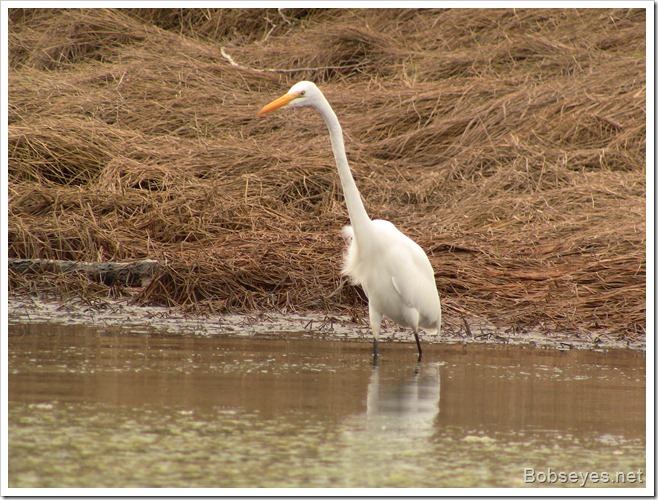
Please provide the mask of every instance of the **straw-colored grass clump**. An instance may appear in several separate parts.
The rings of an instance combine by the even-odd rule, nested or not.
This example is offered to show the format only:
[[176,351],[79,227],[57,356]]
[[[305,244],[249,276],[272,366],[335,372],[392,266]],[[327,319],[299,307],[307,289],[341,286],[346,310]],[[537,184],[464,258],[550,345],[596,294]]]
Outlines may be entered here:
[[11,9],[9,24],[9,257],[94,261],[156,259],[165,265],[147,287],[132,292],[86,282],[79,274],[70,279],[10,274],[13,291],[133,294],[136,301],[216,311],[309,310],[364,315],[363,295],[339,277],[343,244],[339,230],[348,221],[324,125],[316,113],[300,111],[254,119],[256,110],[300,79],[312,79],[321,86],[342,122],[352,169],[371,216],[391,220],[429,252],[445,307],[446,326],[456,328],[466,316],[517,330],[530,328],[602,331],[625,336],[645,333],[645,240],[646,84],[644,11],[636,9],[490,9],[486,10],[220,9]]

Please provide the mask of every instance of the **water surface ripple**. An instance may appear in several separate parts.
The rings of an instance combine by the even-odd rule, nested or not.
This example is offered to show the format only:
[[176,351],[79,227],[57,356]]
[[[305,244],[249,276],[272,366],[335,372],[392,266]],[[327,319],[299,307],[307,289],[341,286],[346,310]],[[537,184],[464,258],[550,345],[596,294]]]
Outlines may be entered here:
[[645,486],[645,352],[614,350],[606,352],[467,345],[427,345],[422,364],[416,362],[412,344],[384,344],[378,367],[372,367],[369,345],[288,333],[263,337],[209,336],[133,333],[127,328],[44,325],[9,325],[9,487],[453,487],[580,486],[587,477],[586,486]]

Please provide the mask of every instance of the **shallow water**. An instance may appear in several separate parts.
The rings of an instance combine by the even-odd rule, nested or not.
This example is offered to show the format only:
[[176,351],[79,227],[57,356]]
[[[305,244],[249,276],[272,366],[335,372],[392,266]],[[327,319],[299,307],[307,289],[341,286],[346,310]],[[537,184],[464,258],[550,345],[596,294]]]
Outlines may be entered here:
[[96,328],[42,324],[9,326],[9,487],[413,487],[620,486],[645,486],[645,352],[613,350],[606,352],[464,345],[426,345],[422,364],[416,363],[414,343],[382,343],[379,366],[373,369],[369,343],[326,340],[321,336],[287,333],[266,336],[139,334],[118,327]]

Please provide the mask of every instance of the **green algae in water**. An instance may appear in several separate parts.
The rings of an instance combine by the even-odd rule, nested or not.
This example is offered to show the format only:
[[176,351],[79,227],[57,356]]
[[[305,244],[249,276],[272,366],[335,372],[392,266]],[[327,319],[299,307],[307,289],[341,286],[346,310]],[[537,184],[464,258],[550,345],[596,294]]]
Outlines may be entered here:
[[161,409],[108,407],[103,405],[59,404],[48,410],[14,402],[10,407],[10,419],[13,423],[9,438],[10,459],[9,470],[10,487],[386,487],[506,487],[523,486],[523,468],[581,471],[631,471],[644,469],[644,440],[618,438],[612,442],[602,442],[594,436],[548,436],[543,433],[528,435],[505,434],[479,437],[456,428],[435,432],[425,436],[393,435],[389,432],[371,433],[363,422],[353,419],[349,422],[317,419],[298,412],[263,419],[258,413],[215,411],[200,414]]

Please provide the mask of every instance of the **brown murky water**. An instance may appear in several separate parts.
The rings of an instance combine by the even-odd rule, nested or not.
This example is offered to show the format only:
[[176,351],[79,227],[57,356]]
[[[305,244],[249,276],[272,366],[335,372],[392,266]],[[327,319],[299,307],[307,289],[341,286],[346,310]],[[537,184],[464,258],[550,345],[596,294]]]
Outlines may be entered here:
[[468,345],[426,345],[423,363],[416,364],[413,343],[383,344],[379,367],[372,368],[369,343],[325,339],[294,333],[250,337],[137,333],[116,327],[96,328],[42,324],[9,326],[9,487],[418,487],[619,486],[645,487],[645,352],[635,351],[573,351]]

